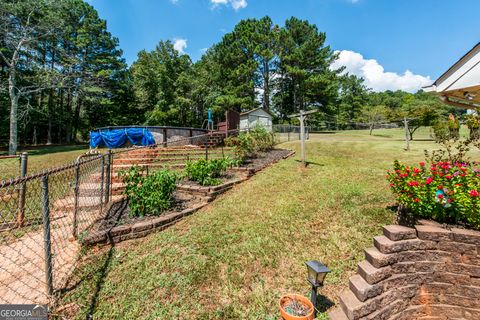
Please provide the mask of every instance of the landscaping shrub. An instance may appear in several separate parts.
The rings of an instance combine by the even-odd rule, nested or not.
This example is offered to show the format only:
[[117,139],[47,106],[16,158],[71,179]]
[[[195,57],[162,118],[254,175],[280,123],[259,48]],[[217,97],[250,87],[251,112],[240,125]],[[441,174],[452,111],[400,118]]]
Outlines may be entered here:
[[251,157],[254,153],[253,138],[250,134],[246,133],[241,133],[236,136],[232,136],[228,137],[224,140],[226,146],[234,148],[235,158],[241,162],[245,161],[247,158]]
[[254,152],[259,151],[267,151],[272,149],[274,145],[274,136],[264,127],[260,125],[256,125],[248,134],[250,134],[253,140],[253,148]]
[[177,178],[176,174],[170,170],[162,170],[156,171],[147,176],[142,176],[142,171],[136,165],[128,170],[120,173],[126,186],[124,192],[127,196],[129,200],[130,214],[131,217],[142,217],[146,215],[158,215],[165,210],[171,207],[173,203],[173,192],[175,191]]
[[394,171],[389,171],[387,176],[392,191],[397,197],[398,202],[417,218],[430,218],[441,222],[456,223],[462,223],[475,228],[480,228],[480,165],[476,163],[463,163],[439,162],[428,165],[422,162],[419,167],[407,166],[395,161],[394,166]]
[[258,152],[263,151],[267,151],[272,149],[274,145],[274,135],[261,125],[254,126],[254,128],[247,132],[242,132],[235,136],[229,137],[225,139],[226,146],[233,147],[235,150],[235,157],[239,160],[243,162],[250,157],[254,157]]
[[437,121],[433,126],[434,135],[433,138],[438,141],[450,139],[459,139],[460,135],[460,124],[458,120],[453,115],[449,115],[451,116],[446,120]]
[[194,162],[187,162],[185,169],[185,175],[189,180],[197,182],[203,186],[207,186],[216,185],[220,183],[218,177],[227,170],[228,167],[232,165],[232,161],[228,158],[223,159],[219,159],[207,160],[201,159]]
[[480,139],[480,116],[472,114],[467,116],[466,120],[466,124],[469,130],[470,138],[471,139],[473,140]]

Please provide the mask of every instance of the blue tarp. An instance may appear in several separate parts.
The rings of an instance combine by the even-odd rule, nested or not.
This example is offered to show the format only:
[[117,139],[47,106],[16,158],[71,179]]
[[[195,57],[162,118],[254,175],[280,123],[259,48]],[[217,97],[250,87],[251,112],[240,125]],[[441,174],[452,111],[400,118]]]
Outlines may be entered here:
[[90,131],[90,147],[93,148],[105,146],[108,148],[120,148],[128,141],[134,145],[140,145],[144,146],[156,144],[153,136],[149,130],[145,128],[125,128],[123,129],[116,129],[101,131]]

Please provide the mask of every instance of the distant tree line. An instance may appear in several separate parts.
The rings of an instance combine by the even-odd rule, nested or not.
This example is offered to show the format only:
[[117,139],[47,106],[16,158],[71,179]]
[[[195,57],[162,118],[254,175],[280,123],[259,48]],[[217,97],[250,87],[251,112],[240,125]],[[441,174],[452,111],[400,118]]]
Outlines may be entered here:
[[347,73],[343,69],[333,70],[331,66],[337,55],[325,42],[327,36],[312,23],[292,17],[281,27],[268,18],[242,20],[215,45],[208,49],[198,62],[193,62],[189,56],[175,50],[171,41],[160,41],[153,51],[141,51],[132,66],[128,67],[123,59],[118,40],[107,31],[106,24],[91,5],[81,0],[3,0],[0,4],[0,141],[9,141],[10,153],[16,152],[18,144],[69,143],[86,139],[90,130],[98,126],[144,124],[200,127],[206,117],[207,110],[211,108],[217,121],[222,120],[225,110],[232,109],[243,111],[260,107],[271,110],[279,124],[291,121],[287,116],[302,109],[319,109],[319,113],[311,121],[311,125],[333,124],[338,128],[349,128],[353,122],[375,123],[381,121],[392,121],[402,117],[419,118],[423,126],[433,117],[450,112],[438,100],[422,92],[415,94],[399,92],[372,93],[364,84],[363,79]]

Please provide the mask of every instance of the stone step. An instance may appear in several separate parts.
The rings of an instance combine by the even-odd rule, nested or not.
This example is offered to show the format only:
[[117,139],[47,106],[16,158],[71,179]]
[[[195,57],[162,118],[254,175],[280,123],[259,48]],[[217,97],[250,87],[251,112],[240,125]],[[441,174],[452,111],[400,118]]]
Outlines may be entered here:
[[349,320],[345,313],[344,312],[341,308],[335,308],[334,310],[328,313],[330,320]]
[[381,268],[387,266],[391,264],[394,257],[394,255],[390,254],[384,254],[380,252],[377,248],[373,247],[365,249],[365,257],[368,262],[372,265],[377,268]]
[[401,240],[394,241],[385,236],[378,236],[374,238],[374,246],[382,253],[387,254],[406,251],[413,250],[432,250],[437,247],[437,243],[433,241],[424,240],[416,239],[418,238]]
[[[147,165],[147,164],[142,165],[138,165],[138,167],[159,168],[171,168],[175,166],[183,165],[184,166],[182,163],[174,164],[166,162],[159,162],[157,163],[151,163]],[[126,170],[132,167],[132,165],[130,164],[123,164],[119,165],[113,165],[112,167],[115,172],[121,171],[122,170]]]
[[385,236],[392,241],[397,241],[402,240],[413,239],[417,237],[417,234],[415,229],[402,226],[398,225],[389,225],[383,227],[383,232],[384,236]]
[[349,289],[353,292],[357,299],[363,302],[370,298],[380,295],[382,292],[382,286],[377,284],[378,285],[371,285],[364,280],[359,274],[352,276],[349,280]]
[[371,285],[375,284],[390,277],[393,272],[392,267],[388,266],[381,268],[377,268],[372,265],[368,261],[364,260],[358,264],[358,273],[365,281]]
[[[126,159],[128,158],[122,159],[116,159],[112,162],[114,166],[121,165],[147,165],[155,163],[172,162],[183,162],[187,160],[197,160],[205,158],[205,152],[202,153],[189,155],[178,157],[166,157],[146,158]],[[213,159],[218,159],[224,156],[220,153],[209,153],[208,156]]]
[[[75,201],[75,196],[70,196],[65,198],[56,200],[53,207],[55,211],[60,210],[70,210],[74,209]],[[84,197],[80,196],[78,199],[78,204],[79,208],[95,208],[99,206],[101,202],[99,196],[93,197]],[[116,195],[110,198],[114,201],[120,200],[124,197],[120,195]]]
[[346,290],[341,293],[340,298],[340,304],[341,308],[349,320],[355,320],[359,319],[359,314],[358,310],[363,306],[363,304],[350,290]]

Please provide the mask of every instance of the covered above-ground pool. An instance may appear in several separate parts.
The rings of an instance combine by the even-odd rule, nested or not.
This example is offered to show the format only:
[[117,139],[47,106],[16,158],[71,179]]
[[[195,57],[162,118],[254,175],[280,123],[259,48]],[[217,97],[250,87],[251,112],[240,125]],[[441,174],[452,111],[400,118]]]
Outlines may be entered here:
[[144,146],[151,145],[155,144],[155,140],[152,134],[149,129],[145,128],[124,128],[120,129],[116,129],[92,131],[90,133],[90,147],[93,148],[100,147],[115,148],[119,148],[123,146],[128,142],[134,145],[139,145]]

